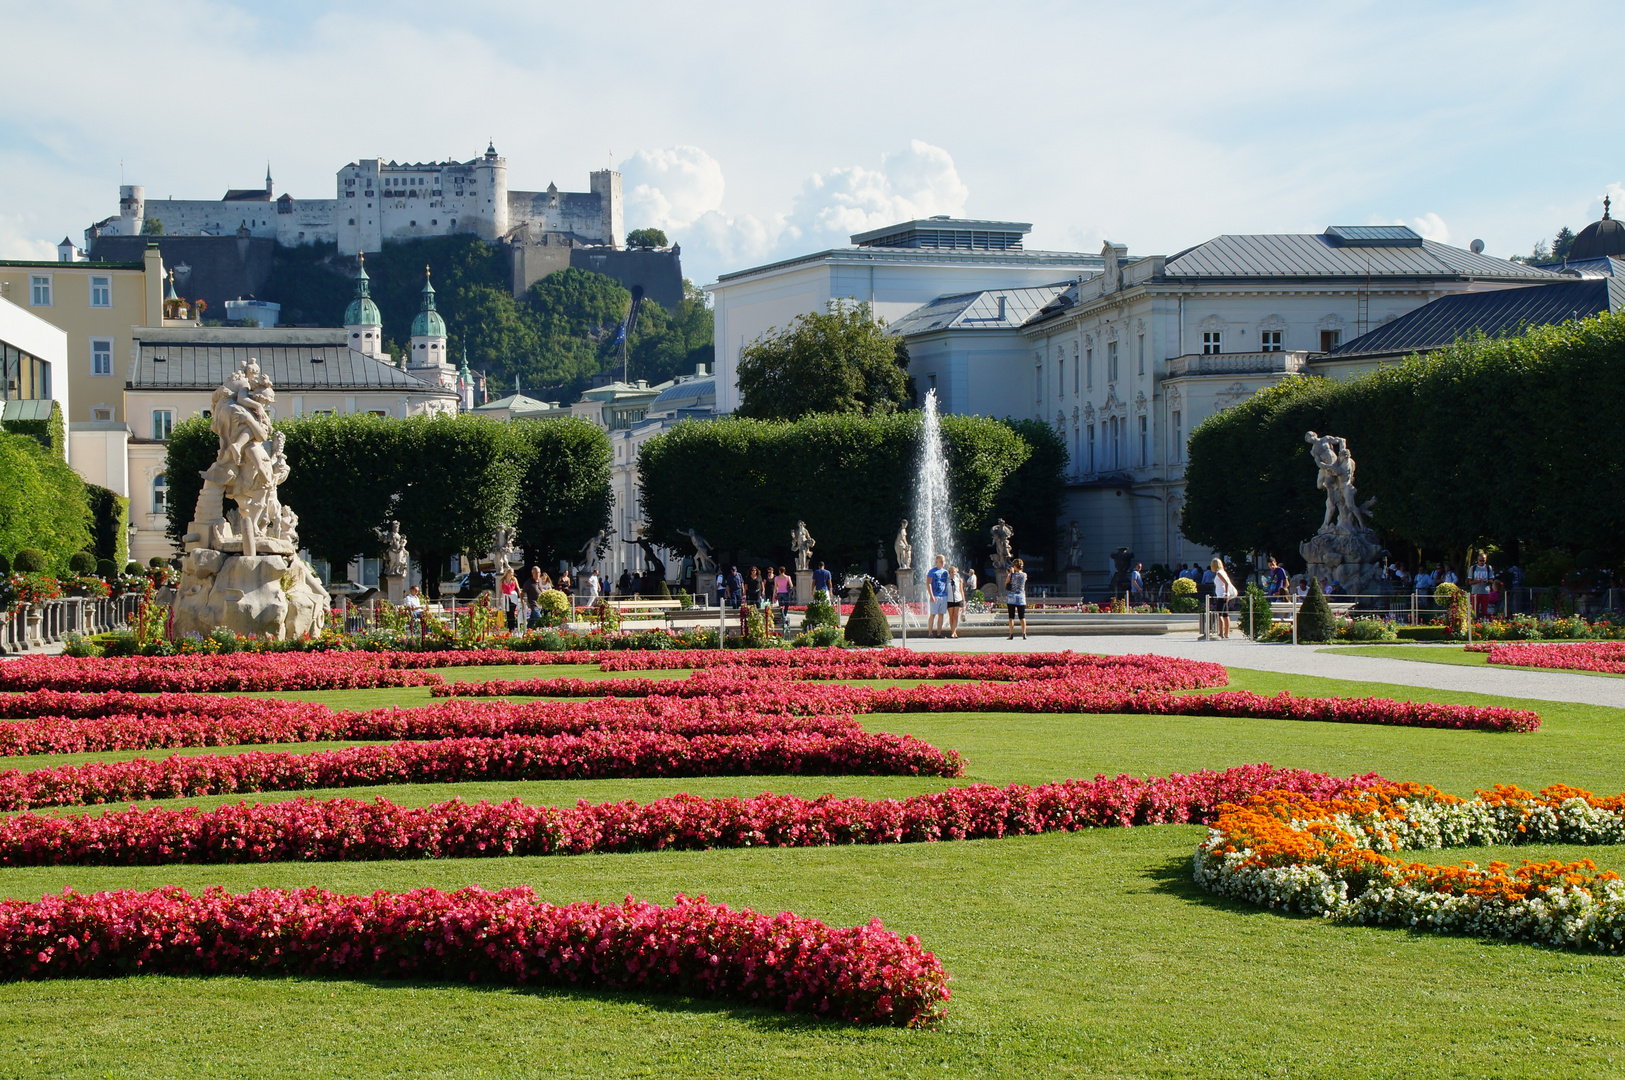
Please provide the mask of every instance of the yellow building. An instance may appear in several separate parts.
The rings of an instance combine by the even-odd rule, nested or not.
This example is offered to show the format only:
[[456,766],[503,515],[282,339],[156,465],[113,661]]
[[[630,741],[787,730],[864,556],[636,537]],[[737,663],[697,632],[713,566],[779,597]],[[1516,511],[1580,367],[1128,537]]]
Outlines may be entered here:
[[133,327],[159,325],[163,316],[164,268],[157,247],[147,247],[142,263],[0,261],[0,295],[67,333],[66,371],[54,374],[66,380],[71,413],[63,418],[69,424],[95,422],[124,424],[126,419],[123,401],[125,384],[133,357]]

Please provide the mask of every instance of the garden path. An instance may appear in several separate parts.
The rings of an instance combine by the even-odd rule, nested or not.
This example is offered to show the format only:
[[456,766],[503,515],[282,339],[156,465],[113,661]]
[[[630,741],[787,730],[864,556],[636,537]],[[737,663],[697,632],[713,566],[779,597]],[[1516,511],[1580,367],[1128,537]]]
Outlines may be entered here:
[[[1288,674],[1392,684],[1529,699],[1560,701],[1611,707],[1625,707],[1625,680],[1570,672],[1455,666],[1339,653],[1336,648],[1252,643],[1239,634],[1227,641],[1199,641],[1194,633],[1155,635],[1042,635],[1012,642],[996,638],[963,638],[956,641],[923,639],[910,635],[908,646],[925,651],[1075,651],[1118,655],[1144,653],[1215,662],[1226,666]],[[1462,647],[1413,645],[1417,649]]]

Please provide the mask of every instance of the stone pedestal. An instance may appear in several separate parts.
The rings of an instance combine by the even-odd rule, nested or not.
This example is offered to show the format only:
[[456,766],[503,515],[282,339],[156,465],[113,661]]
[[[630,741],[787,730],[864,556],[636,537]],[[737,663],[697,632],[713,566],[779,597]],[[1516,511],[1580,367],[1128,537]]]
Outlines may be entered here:
[[1324,577],[1334,581],[1348,594],[1373,594],[1385,591],[1383,580],[1382,548],[1373,530],[1327,527],[1300,545],[1300,553],[1307,564],[1306,573],[1315,577]]
[[27,648],[42,648],[44,644],[43,626],[44,614],[43,606],[39,604],[32,604],[26,608],[24,641]]
[[801,605],[810,604],[813,599],[813,572],[809,570],[797,570],[794,574],[796,603]]
[[382,578],[383,588],[386,598],[390,604],[397,606],[402,604],[407,593],[406,578],[402,576],[389,575]]
[[251,634],[279,639],[319,634],[327,623],[329,597],[308,567],[295,556],[279,554],[235,555],[200,547],[189,552],[183,561],[181,581],[174,612],[174,635],[207,634],[218,625],[242,634]]
[[1083,596],[1083,574],[1081,570],[1074,568],[1064,571],[1064,596],[1070,598]]

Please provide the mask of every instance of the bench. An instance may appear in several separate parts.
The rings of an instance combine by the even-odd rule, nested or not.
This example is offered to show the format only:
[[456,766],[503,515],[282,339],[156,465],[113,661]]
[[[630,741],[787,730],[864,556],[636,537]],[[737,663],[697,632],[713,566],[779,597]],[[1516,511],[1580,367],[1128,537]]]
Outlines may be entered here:
[[[1301,605],[1283,602],[1271,602],[1271,608],[1272,616],[1278,620],[1290,620],[1293,614]],[[1334,615],[1343,616],[1357,606],[1357,602],[1327,602]]]
[[667,629],[670,615],[682,608],[681,602],[674,599],[630,597],[626,598],[605,598],[604,603],[619,613],[621,629],[631,631],[658,629]]

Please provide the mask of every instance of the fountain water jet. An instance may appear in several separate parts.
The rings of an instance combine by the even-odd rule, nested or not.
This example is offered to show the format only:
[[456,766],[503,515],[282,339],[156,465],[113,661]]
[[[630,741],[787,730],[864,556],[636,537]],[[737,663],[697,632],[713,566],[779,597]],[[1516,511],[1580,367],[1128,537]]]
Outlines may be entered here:
[[913,560],[915,581],[923,581],[925,572],[933,566],[935,555],[943,555],[949,564],[956,564],[957,546],[949,508],[950,496],[947,464],[939,417],[937,395],[933,388],[924,399],[922,432],[915,484],[911,527],[914,531],[916,556]]

